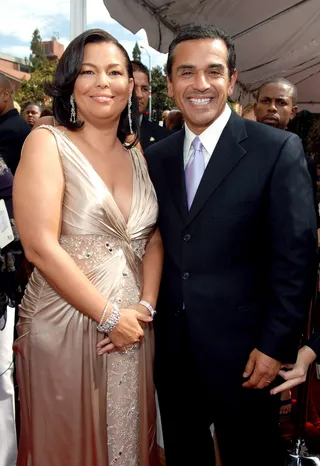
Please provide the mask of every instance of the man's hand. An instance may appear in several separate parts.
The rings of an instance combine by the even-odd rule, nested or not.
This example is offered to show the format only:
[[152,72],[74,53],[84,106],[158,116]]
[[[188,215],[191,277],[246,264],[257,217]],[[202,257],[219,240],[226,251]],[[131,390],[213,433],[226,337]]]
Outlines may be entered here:
[[261,389],[266,387],[271,384],[276,377],[281,366],[280,362],[268,356],[261,352],[257,349],[254,349],[251,353],[248,361],[246,365],[245,370],[243,377],[246,378],[250,377],[250,379],[243,384],[243,387]]

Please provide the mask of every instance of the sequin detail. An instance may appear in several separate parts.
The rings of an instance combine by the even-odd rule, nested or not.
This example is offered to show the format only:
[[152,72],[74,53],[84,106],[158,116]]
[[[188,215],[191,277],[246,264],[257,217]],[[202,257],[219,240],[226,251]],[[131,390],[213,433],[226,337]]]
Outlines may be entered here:
[[[128,243],[122,239],[118,239],[113,236],[105,235],[62,235],[60,238],[60,244],[63,248],[74,260],[82,271],[86,272],[90,271],[115,255],[123,257],[124,255],[124,249],[128,244]],[[144,256],[147,240],[143,239],[132,240],[129,245],[138,260],[141,262]]]
[[133,466],[139,466],[139,447],[140,431],[139,426],[140,422],[139,409],[139,345],[135,345],[124,353],[111,353],[108,358],[108,379],[107,402],[107,415],[109,458],[110,465]]

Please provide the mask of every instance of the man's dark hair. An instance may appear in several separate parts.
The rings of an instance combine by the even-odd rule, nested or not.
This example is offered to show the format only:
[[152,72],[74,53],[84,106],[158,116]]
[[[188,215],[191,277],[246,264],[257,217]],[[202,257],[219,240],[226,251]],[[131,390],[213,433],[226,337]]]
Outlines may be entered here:
[[39,103],[33,102],[28,102],[24,107],[22,113],[30,106],[33,106],[38,107],[38,108],[41,113],[42,109],[41,105],[37,104]]
[[317,165],[320,165],[320,118],[313,123],[309,135],[309,141],[308,145],[309,153],[315,156],[316,161]]
[[139,72],[143,73],[147,76],[148,82],[150,85],[149,78],[149,71],[147,67],[142,63],[139,61],[135,60],[131,62],[132,64],[133,72]]
[[233,75],[236,65],[236,56],[234,43],[231,37],[223,30],[219,28],[212,25],[194,25],[190,26],[187,26],[181,29],[178,34],[169,46],[169,50],[167,62],[167,73],[170,80],[172,80],[172,69],[174,58],[174,54],[176,46],[180,43],[185,41],[203,39],[209,38],[210,39],[219,39],[223,41],[226,45],[228,52],[227,64],[228,66],[229,78]]
[[281,84],[289,87],[291,91],[290,95],[291,94],[293,106],[296,106],[297,104],[298,97],[297,88],[294,84],[285,78],[283,77],[275,77],[269,79],[262,84],[257,91],[257,102],[259,99],[259,97],[262,90],[266,85],[273,84]]
[[[75,82],[80,72],[83,60],[85,46],[90,43],[99,43],[104,42],[111,43],[117,46],[122,53],[125,59],[126,67],[129,78],[133,78],[132,66],[128,54],[122,45],[112,36],[105,31],[98,29],[94,29],[83,32],[70,43],[59,61],[54,77],[53,82],[46,85],[47,94],[53,97],[53,114],[56,121],[71,130],[76,130],[82,127],[84,123],[78,120],[74,123],[70,122],[71,106],[70,101],[70,97],[73,93]],[[128,104],[121,114],[118,129],[117,135],[120,141],[124,144],[126,137],[130,132],[128,114]],[[137,134],[139,126],[138,123],[139,117],[137,101],[133,90],[131,112],[133,133]],[[135,141],[131,143],[134,145]]]

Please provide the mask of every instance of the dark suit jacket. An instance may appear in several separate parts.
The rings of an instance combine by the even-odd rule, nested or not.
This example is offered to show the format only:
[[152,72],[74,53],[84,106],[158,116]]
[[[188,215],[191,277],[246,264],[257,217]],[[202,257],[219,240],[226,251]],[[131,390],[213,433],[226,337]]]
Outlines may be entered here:
[[0,156],[2,156],[5,162],[12,172],[14,174],[19,163],[22,147],[26,138],[30,132],[30,128],[26,121],[21,117],[16,109],[14,109],[9,111],[0,117]]
[[313,272],[317,248],[316,227],[312,188],[301,142],[296,135],[243,119],[233,113],[222,134],[204,174],[190,211],[187,211],[184,177],[183,154],[184,129],[149,148],[145,154],[160,206],[159,225],[165,249],[163,274],[155,321],[156,339],[156,374],[163,373],[176,363],[174,356],[182,342],[179,336],[182,318],[185,331],[189,336],[192,358],[207,382],[213,385],[222,384],[224,388],[232,381],[238,385],[250,352],[255,348],[280,361],[295,360],[300,333],[306,317],[310,300],[310,276]]
[[158,123],[150,121],[144,116],[143,116],[140,128],[140,141],[142,148],[144,151],[150,146],[168,136],[171,133],[165,128],[161,127]]

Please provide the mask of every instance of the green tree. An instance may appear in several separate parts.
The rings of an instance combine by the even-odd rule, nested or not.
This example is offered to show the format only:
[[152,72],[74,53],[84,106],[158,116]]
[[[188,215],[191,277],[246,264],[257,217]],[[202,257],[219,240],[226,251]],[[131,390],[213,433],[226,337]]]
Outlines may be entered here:
[[137,42],[136,42],[134,47],[133,50],[132,54],[133,60],[138,61],[140,62],[141,60],[141,51],[139,46]]
[[30,49],[31,47],[31,54],[29,60],[32,70],[32,71],[36,70],[40,68],[44,68],[48,66],[48,60],[45,54],[44,46],[43,46],[41,37],[39,29],[35,29],[32,37],[31,44]]
[[53,74],[56,68],[57,62],[53,61],[49,61],[46,67],[36,69],[31,75],[30,81],[23,80],[19,88],[15,93],[14,97],[21,107],[22,109],[26,106],[28,102],[34,102],[40,105],[44,106],[49,107],[51,103],[50,98],[46,94],[44,86],[46,82],[52,81]]
[[167,92],[167,87],[165,71],[164,67],[157,66],[152,68],[151,74],[152,96],[152,107],[153,119],[157,121],[161,120],[162,112],[166,109],[170,109],[175,106],[174,99],[169,98]]

